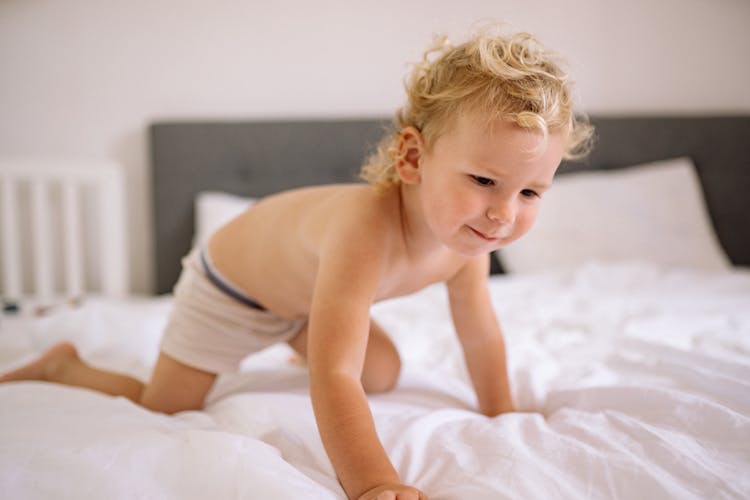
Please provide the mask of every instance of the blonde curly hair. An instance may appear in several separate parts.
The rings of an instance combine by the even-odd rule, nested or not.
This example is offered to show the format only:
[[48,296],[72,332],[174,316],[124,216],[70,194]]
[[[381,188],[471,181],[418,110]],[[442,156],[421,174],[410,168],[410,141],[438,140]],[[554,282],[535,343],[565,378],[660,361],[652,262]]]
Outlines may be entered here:
[[393,127],[381,140],[375,153],[369,157],[360,172],[360,177],[381,190],[400,183],[395,166],[399,154],[400,133],[405,127],[412,126],[421,132],[427,150],[452,125],[459,113],[474,113],[485,118],[489,124],[500,118],[511,120],[520,127],[540,132],[543,137],[542,148],[550,132],[563,131],[566,138],[564,159],[582,158],[590,151],[593,129],[584,115],[576,115],[573,110],[573,98],[569,80],[556,56],[548,50],[531,34],[519,33],[506,37],[489,34],[485,32],[460,45],[452,46],[444,36],[426,51],[406,82],[407,104],[397,111]]

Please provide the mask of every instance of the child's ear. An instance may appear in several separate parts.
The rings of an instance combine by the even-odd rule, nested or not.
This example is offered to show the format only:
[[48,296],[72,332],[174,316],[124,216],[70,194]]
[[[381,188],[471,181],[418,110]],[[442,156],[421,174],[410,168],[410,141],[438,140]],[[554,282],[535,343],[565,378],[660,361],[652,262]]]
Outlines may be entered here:
[[420,132],[412,125],[401,130],[398,146],[398,153],[395,165],[398,175],[402,183],[407,184],[416,184],[420,182],[421,178],[421,170],[420,168],[422,155],[424,154],[424,142]]

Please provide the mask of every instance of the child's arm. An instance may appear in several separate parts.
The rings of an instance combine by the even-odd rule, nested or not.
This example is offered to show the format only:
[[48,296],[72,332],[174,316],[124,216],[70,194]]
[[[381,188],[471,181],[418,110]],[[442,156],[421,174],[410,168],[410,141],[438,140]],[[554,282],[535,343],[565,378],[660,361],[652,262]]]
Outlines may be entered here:
[[402,484],[377,435],[373,419],[361,382],[361,377],[370,326],[370,307],[378,286],[384,260],[372,240],[366,237],[354,242],[349,238],[324,244],[321,253],[309,320],[308,355],[311,397],[321,438],[339,479],[349,498],[358,498],[367,492],[366,498],[374,498],[378,491],[409,492],[404,498],[422,498],[417,490]]
[[489,270],[489,260],[487,256],[482,256],[472,260],[447,283],[451,312],[456,332],[462,346],[468,370],[477,395],[480,412],[492,417],[501,413],[514,411],[507,372],[505,347],[502,333],[494,312],[487,287],[487,277]]

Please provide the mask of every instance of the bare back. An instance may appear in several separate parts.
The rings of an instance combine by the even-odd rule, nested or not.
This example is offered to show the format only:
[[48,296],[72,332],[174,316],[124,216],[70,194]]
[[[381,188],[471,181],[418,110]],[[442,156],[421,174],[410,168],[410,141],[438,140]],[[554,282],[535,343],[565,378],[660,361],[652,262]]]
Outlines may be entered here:
[[224,276],[266,307],[277,314],[290,317],[306,316],[309,311],[323,241],[334,227],[346,227],[347,238],[384,243],[389,263],[382,277],[376,301],[414,292],[432,283],[447,280],[466,262],[465,258],[446,250],[430,256],[410,255],[402,226],[403,210],[398,188],[380,194],[368,185],[351,184],[304,188],[285,192],[265,198],[225,225],[211,238],[208,248],[215,265]]

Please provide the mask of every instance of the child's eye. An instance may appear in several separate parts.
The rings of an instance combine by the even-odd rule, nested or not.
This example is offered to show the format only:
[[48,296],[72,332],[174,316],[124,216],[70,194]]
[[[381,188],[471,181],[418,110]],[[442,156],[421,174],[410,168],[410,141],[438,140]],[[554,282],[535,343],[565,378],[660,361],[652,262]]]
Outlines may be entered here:
[[471,178],[478,184],[484,186],[494,186],[495,182],[491,179],[484,177],[472,175]]
[[538,193],[530,189],[525,189],[521,191],[521,194],[525,197],[530,198],[539,197]]

